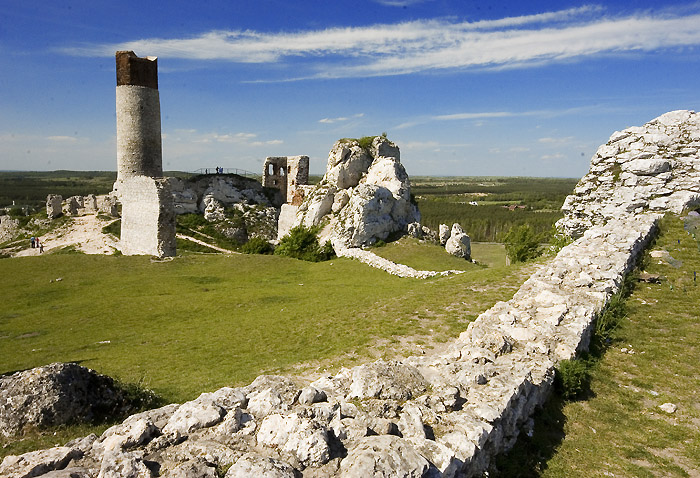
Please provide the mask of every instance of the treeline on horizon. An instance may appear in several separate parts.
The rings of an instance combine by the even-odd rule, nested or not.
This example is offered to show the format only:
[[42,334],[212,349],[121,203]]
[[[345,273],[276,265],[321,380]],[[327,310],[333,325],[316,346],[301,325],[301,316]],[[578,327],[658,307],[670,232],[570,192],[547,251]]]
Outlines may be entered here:
[[[513,227],[528,224],[543,241],[549,240],[554,222],[563,216],[560,209],[567,195],[571,193],[578,180],[567,178],[490,177],[474,177],[470,178],[414,178],[412,191],[421,212],[423,225],[437,231],[441,223],[450,226],[455,222],[460,224],[474,242],[502,242],[504,235]],[[468,203],[477,202],[476,206]],[[512,211],[508,206],[515,206]]]

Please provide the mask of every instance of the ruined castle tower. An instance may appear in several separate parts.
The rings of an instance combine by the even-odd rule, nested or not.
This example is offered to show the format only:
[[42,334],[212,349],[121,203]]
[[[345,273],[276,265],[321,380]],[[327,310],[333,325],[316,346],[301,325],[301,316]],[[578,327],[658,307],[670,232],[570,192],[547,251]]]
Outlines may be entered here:
[[138,58],[132,51],[117,51],[116,56],[116,71],[117,77],[116,100],[117,132],[117,181],[136,176],[162,177],[162,152],[160,106],[158,87],[157,57]]
[[292,203],[298,191],[299,186],[308,185],[309,167],[309,156],[286,156],[284,157],[267,157],[263,166],[262,186],[279,189],[284,196],[287,203]]
[[162,151],[160,109],[157,72],[157,59],[153,57],[139,58],[131,51],[117,51],[116,57],[117,86],[116,91],[117,135],[117,180],[114,186],[114,192],[122,205],[121,238],[120,242],[122,254],[129,255],[173,256],[176,252],[174,205],[170,186],[162,171]]

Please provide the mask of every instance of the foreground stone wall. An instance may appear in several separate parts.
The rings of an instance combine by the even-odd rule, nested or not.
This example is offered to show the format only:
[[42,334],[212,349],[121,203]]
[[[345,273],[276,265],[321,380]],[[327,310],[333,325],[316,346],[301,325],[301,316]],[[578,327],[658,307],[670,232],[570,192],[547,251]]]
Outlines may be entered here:
[[[262,376],[245,388],[224,388],[182,405],[174,405],[133,416],[98,437],[92,436],[44,453],[72,457],[60,462],[88,476],[119,476],[120,470],[141,470],[132,476],[154,476],[150,470],[157,464],[160,475],[177,476],[183,468],[195,470],[193,476],[214,476],[214,467],[233,464],[226,477],[250,476],[251,469],[258,476],[294,477],[300,471],[305,477],[430,476],[475,476],[487,467],[492,456],[510,448],[536,408],[547,399],[552,384],[555,364],[587,346],[594,319],[619,286],[653,232],[657,216],[645,215],[592,228],[531,277],[510,301],[497,304],[474,321],[444,355],[410,357],[400,362],[379,361],[339,372],[304,386],[287,378]],[[0,468],[8,477],[22,466],[34,466],[48,457],[31,455],[22,460],[7,457]]]

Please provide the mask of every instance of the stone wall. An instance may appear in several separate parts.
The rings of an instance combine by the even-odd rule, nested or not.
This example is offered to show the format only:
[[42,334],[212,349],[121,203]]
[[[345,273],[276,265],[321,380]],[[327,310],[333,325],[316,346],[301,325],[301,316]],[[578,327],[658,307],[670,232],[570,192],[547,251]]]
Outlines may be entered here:
[[692,111],[680,110],[667,113],[639,127],[631,127],[613,134],[607,143],[600,146],[591,161],[590,171],[580,180],[573,193],[567,199],[562,208],[565,215],[557,224],[560,229],[574,237],[578,237],[589,227],[604,223],[612,218],[649,211],[654,212],[672,211],[679,214],[686,205],[700,205],[700,160],[697,153],[700,148],[700,115]]

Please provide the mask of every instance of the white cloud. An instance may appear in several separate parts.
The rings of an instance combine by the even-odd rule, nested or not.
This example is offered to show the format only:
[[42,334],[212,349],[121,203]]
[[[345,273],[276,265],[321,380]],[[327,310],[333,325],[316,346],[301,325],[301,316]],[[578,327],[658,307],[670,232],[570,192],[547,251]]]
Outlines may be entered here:
[[341,122],[350,121],[348,120],[360,118],[364,116],[364,113],[359,113],[349,117],[324,118],[320,120],[319,119],[319,123],[330,124]]
[[60,136],[50,136],[45,139],[56,142],[69,143],[74,143],[78,141],[78,139],[74,137],[70,136],[62,136],[58,135]]
[[566,156],[560,153],[554,153],[556,154],[547,155],[543,155],[539,158],[544,161],[549,161],[562,159],[566,158]]
[[427,1],[433,1],[431,0],[374,0],[378,3],[385,6],[396,7],[404,7],[426,2]]
[[[112,56],[115,50],[133,50],[163,57],[196,60],[220,60],[245,63],[279,63],[295,57],[318,58],[322,63],[309,63],[310,78],[332,78],[395,75],[446,69],[493,69],[525,67],[605,54],[634,51],[654,51],[668,48],[700,45],[700,12],[683,15],[641,13],[620,17],[605,16],[602,8],[593,5],[570,9],[523,16],[473,22],[459,22],[444,20],[422,20],[393,24],[381,24],[357,27],[340,27],[317,30],[273,33],[250,31],[212,31],[190,38],[150,38],[115,44],[92,45],[63,48],[64,53],[93,56]],[[383,0],[395,3],[403,0]]]
[[546,137],[540,138],[537,140],[539,143],[546,144],[559,144],[571,142],[574,138],[575,137],[570,136],[568,137],[558,138],[550,137]]

